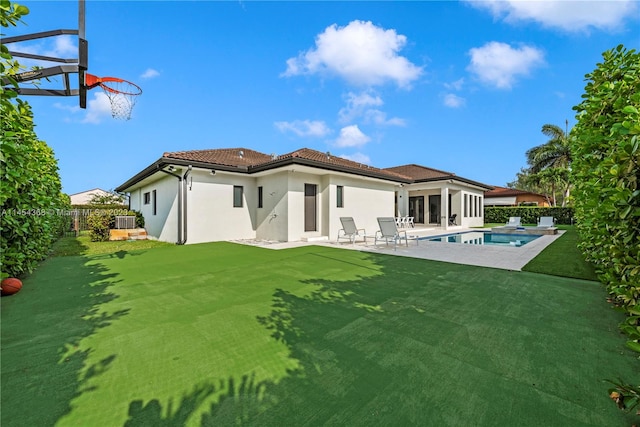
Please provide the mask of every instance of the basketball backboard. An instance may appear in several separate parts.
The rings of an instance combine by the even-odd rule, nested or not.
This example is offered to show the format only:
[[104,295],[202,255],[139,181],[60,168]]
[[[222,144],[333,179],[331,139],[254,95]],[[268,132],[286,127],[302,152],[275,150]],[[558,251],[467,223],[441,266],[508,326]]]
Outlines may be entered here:
[[[17,36],[2,38],[2,44],[7,45],[10,53],[13,57],[29,59],[39,64],[31,70],[22,72],[13,76],[19,85],[17,92],[22,95],[59,96],[79,96],[79,106],[84,109],[87,104],[87,87],[85,83],[85,75],[88,68],[88,44],[85,34],[85,0],[78,0],[78,24],[77,29],[59,29]],[[20,51],[19,43],[39,39],[55,37],[63,35],[77,36],[78,55],[74,58],[62,58],[32,54]],[[54,76],[62,76],[62,88],[45,88],[28,83],[37,80],[47,79]],[[77,75],[77,86],[72,83],[73,75]],[[7,87],[8,81],[3,77],[2,85]],[[52,66],[51,67],[51,63],[61,64]]]

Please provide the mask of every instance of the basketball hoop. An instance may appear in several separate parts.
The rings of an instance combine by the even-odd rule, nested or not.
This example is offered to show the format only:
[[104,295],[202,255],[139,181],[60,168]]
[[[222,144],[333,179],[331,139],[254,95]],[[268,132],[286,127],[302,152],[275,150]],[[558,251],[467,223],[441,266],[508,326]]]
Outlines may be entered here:
[[130,120],[132,110],[135,105],[138,96],[142,93],[142,89],[137,85],[131,82],[121,79],[113,77],[99,77],[86,73],[85,76],[85,86],[89,89],[99,86],[103,89],[110,102],[111,106],[112,117],[117,119]]

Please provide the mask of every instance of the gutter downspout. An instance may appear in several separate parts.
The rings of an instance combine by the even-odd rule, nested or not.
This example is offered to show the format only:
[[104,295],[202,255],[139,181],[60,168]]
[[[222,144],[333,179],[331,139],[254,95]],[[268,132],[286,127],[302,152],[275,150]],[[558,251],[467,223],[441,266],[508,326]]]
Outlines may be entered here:
[[187,170],[182,178],[182,189],[183,195],[182,199],[183,223],[183,236],[182,240],[179,244],[185,245],[187,238],[187,179],[190,174],[192,170],[192,165],[189,165]]
[[182,178],[181,176],[165,170],[158,165],[157,167],[159,171],[163,172],[169,175],[176,177],[178,180],[178,225],[177,230],[178,236],[176,244],[183,244],[182,229],[182,205],[183,193]]

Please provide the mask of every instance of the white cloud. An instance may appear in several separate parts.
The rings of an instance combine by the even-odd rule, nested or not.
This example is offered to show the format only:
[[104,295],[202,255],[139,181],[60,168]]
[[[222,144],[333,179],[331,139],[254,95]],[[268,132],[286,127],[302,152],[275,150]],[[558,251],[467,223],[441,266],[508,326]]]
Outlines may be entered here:
[[149,79],[154,78],[159,76],[160,74],[157,70],[150,68],[148,68],[140,77],[143,79]]
[[481,1],[467,0],[474,7],[490,11],[495,18],[504,20],[509,23],[515,23],[519,21],[535,21],[546,27],[557,28],[566,31],[583,31],[591,28],[610,30],[615,30],[622,27],[625,19],[637,15],[637,1],[633,0],[598,1],[570,1],[566,0],[550,1],[493,0]]
[[373,123],[378,125],[389,126],[406,126],[406,122],[403,118],[393,117],[388,119],[386,113],[382,111],[375,109],[370,109],[365,112],[364,119],[364,123]]
[[358,147],[363,146],[369,142],[372,139],[366,135],[361,131],[357,125],[351,125],[345,127],[341,129],[340,134],[336,140],[335,145],[339,147]]
[[307,74],[337,75],[353,85],[360,86],[371,86],[380,85],[390,81],[395,83],[400,87],[408,88],[412,82],[419,78],[423,71],[421,67],[416,66],[406,58],[398,54],[407,43],[406,36],[397,34],[394,29],[386,30],[369,22],[354,20],[344,27],[339,27],[335,24],[328,27],[323,32],[316,36],[315,47],[287,60],[287,69],[281,76],[291,76]]
[[466,101],[465,99],[454,94],[449,93],[444,96],[444,105],[451,108],[457,108],[461,107],[465,105]]
[[109,100],[107,96],[102,92],[95,92],[94,95],[94,99],[88,100],[86,114],[82,122],[87,123],[97,124],[101,122],[103,118],[112,117],[111,105]]
[[78,54],[78,48],[76,44],[74,39],[69,35],[60,35],[53,39],[54,43],[52,48],[44,53],[45,56],[49,56],[61,58],[77,58]]
[[351,155],[344,154],[338,156],[340,157],[349,160],[364,164],[370,165],[371,163],[370,157],[362,153],[357,152],[359,153],[349,154]]
[[324,137],[332,131],[327,126],[324,121],[296,120],[292,122],[281,121],[274,123],[275,127],[283,133],[291,132],[301,137]]
[[405,126],[405,120],[396,117],[387,120],[387,114],[379,109],[368,107],[375,107],[382,106],[384,103],[381,97],[371,90],[367,90],[358,94],[350,92],[346,95],[346,106],[341,109],[338,114],[340,123],[349,123],[359,118],[363,118],[365,123],[374,123],[378,125],[386,125]]
[[462,88],[464,84],[464,78],[462,78],[450,83],[445,83],[444,85],[447,89],[460,91]]
[[72,113],[76,113],[81,110],[80,109],[79,105],[67,105],[57,102],[53,104],[55,108],[68,111]]
[[529,46],[524,45],[518,48],[513,48],[508,44],[497,42],[490,42],[481,47],[470,49],[471,62],[467,68],[467,70],[474,74],[483,82],[501,89],[510,89],[518,76],[527,76],[533,68],[544,64],[544,53],[539,49]]

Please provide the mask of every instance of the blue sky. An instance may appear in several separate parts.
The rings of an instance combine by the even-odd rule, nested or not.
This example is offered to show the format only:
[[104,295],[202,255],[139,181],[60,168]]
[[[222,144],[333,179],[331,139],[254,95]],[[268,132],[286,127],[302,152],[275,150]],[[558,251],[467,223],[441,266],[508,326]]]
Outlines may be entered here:
[[[89,42],[89,72],[98,76],[115,76],[135,82],[143,89],[129,121],[113,120],[100,88],[89,91],[87,110],[79,110],[77,97],[27,97],[34,110],[37,135],[55,149],[65,192],[70,194],[93,188],[113,189],[168,151],[238,147],[279,154],[307,147],[383,168],[413,163],[444,170],[490,185],[506,185],[526,163],[525,150],[547,141],[540,131],[543,124],[575,125],[573,106],[579,103],[585,87],[584,75],[594,70],[603,52],[620,44],[636,49],[640,47],[640,9],[637,1],[485,2],[472,1],[380,2],[300,2],[118,1],[86,1],[86,36]],[[24,1],[31,11],[22,25],[4,31],[8,36],[64,28],[77,28],[77,1]],[[77,39],[71,35],[12,45],[12,49],[65,57],[77,57]]]

